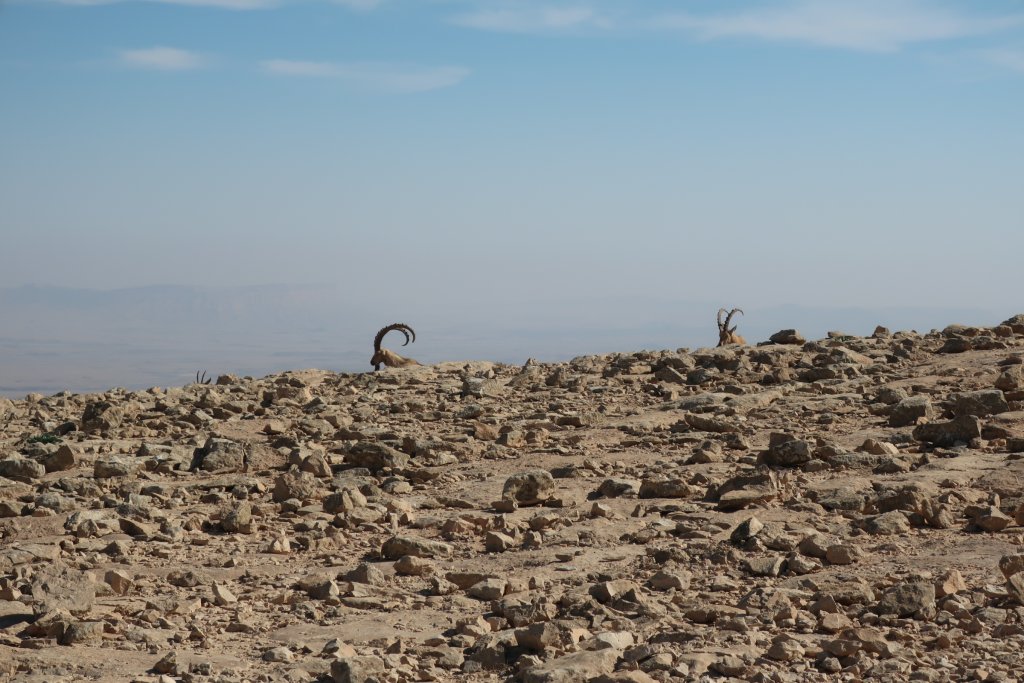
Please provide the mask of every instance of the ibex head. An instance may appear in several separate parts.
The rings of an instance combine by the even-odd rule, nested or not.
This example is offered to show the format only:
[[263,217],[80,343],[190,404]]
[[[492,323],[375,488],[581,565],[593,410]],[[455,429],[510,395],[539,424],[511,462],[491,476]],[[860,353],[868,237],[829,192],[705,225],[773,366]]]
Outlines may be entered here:
[[396,330],[402,332],[405,336],[404,346],[408,344],[410,340],[414,342],[416,338],[415,333],[411,327],[402,323],[396,323],[387,326],[378,331],[374,340],[374,353],[371,359],[371,364],[377,372],[382,364],[392,365],[391,360],[395,359],[406,360],[381,347],[382,340],[389,331]]
[[[718,347],[728,344],[746,344],[745,339],[736,333],[737,326],[729,327],[732,317],[737,313],[743,314],[742,309],[734,308],[730,312],[723,308],[718,311],[717,321],[719,333],[719,338]],[[723,322],[722,314],[726,314]]]
[[201,377],[199,371],[197,371],[196,376],[196,384],[209,385],[212,381],[212,377],[208,378],[206,376],[206,371],[204,369]]

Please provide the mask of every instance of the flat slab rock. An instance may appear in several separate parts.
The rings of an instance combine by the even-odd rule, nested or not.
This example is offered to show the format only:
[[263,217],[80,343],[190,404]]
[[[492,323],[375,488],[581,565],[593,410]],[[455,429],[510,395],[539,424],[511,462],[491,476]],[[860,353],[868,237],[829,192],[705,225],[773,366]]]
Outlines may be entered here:
[[558,657],[538,666],[528,669],[522,676],[523,683],[585,683],[592,680],[601,675],[611,673],[614,669],[620,655],[620,651],[611,649],[592,651],[583,651]]

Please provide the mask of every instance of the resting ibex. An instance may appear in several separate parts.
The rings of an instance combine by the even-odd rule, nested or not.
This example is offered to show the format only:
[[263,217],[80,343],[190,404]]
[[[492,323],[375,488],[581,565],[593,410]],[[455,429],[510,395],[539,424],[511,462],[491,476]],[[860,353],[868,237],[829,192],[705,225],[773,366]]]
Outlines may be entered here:
[[[720,347],[729,344],[746,344],[746,340],[741,336],[736,333],[736,326],[730,328],[729,325],[734,314],[738,313],[743,314],[741,309],[735,308],[728,312],[723,308],[718,311],[717,321],[719,332],[719,339],[718,346]],[[722,317],[724,312],[726,315],[724,323]]]
[[378,331],[374,340],[374,353],[370,361],[376,372],[382,364],[391,367],[405,367],[422,364],[415,360],[403,357],[387,349],[381,347],[382,340],[389,331],[396,330],[400,331],[406,336],[403,346],[409,343],[411,333],[411,341],[415,342],[415,333],[410,326],[400,323],[396,323],[387,326]]

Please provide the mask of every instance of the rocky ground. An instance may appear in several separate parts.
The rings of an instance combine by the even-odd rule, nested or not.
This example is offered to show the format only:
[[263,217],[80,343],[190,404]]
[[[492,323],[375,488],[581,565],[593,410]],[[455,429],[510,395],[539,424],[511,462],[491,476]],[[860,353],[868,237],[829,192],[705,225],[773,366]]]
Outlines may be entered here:
[[210,385],[0,400],[0,681],[370,682],[519,680],[528,683],[706,680],[791,681],[831,680],[1012,681],[1024,675],[1024,314],[992,328],[953,327],[927,334],[878,330],[868,339],[836,333],[816,342],[785,330],[763,345],[581,357],[567,363],[511,366],[474,362],[358,374],[302,371],[256,379],[223,375]]

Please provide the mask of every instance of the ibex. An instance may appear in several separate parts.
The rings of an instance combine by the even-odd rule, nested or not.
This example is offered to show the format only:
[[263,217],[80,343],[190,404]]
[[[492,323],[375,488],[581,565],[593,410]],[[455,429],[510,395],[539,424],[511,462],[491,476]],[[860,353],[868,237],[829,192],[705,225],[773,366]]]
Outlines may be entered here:
[[199,371],[197,371],[196,376],[196,384],[209,385],[212,381],[212,377],[207,378],[205,369],[204,371],[203,369],[201,377]]
[[[729,344],[746,344],[746,340],[741,336],[736,333],[736,325],[730,328],[729,325],[734,314],[738,313],[743,314],[742,309],[734,308],[730,312],[723,308],[718,311],[717,321],[719,332],[719,347]],[[724,323],[722,317],[724,312],[726,315]]]
[[404,346],[409,343],[411,333],[411,341],[415,342],[415,333],[410,326],[400,323],[396,323],[387,326],[378,331],[374,340],[374,353],[370,361],[376,372],[382,364],[391,367],[407,367],[421,364],[416,360],[403,357],[387,349],[381,347],[382,340],[389,331],[396,330],[401,331],[405,336]]

